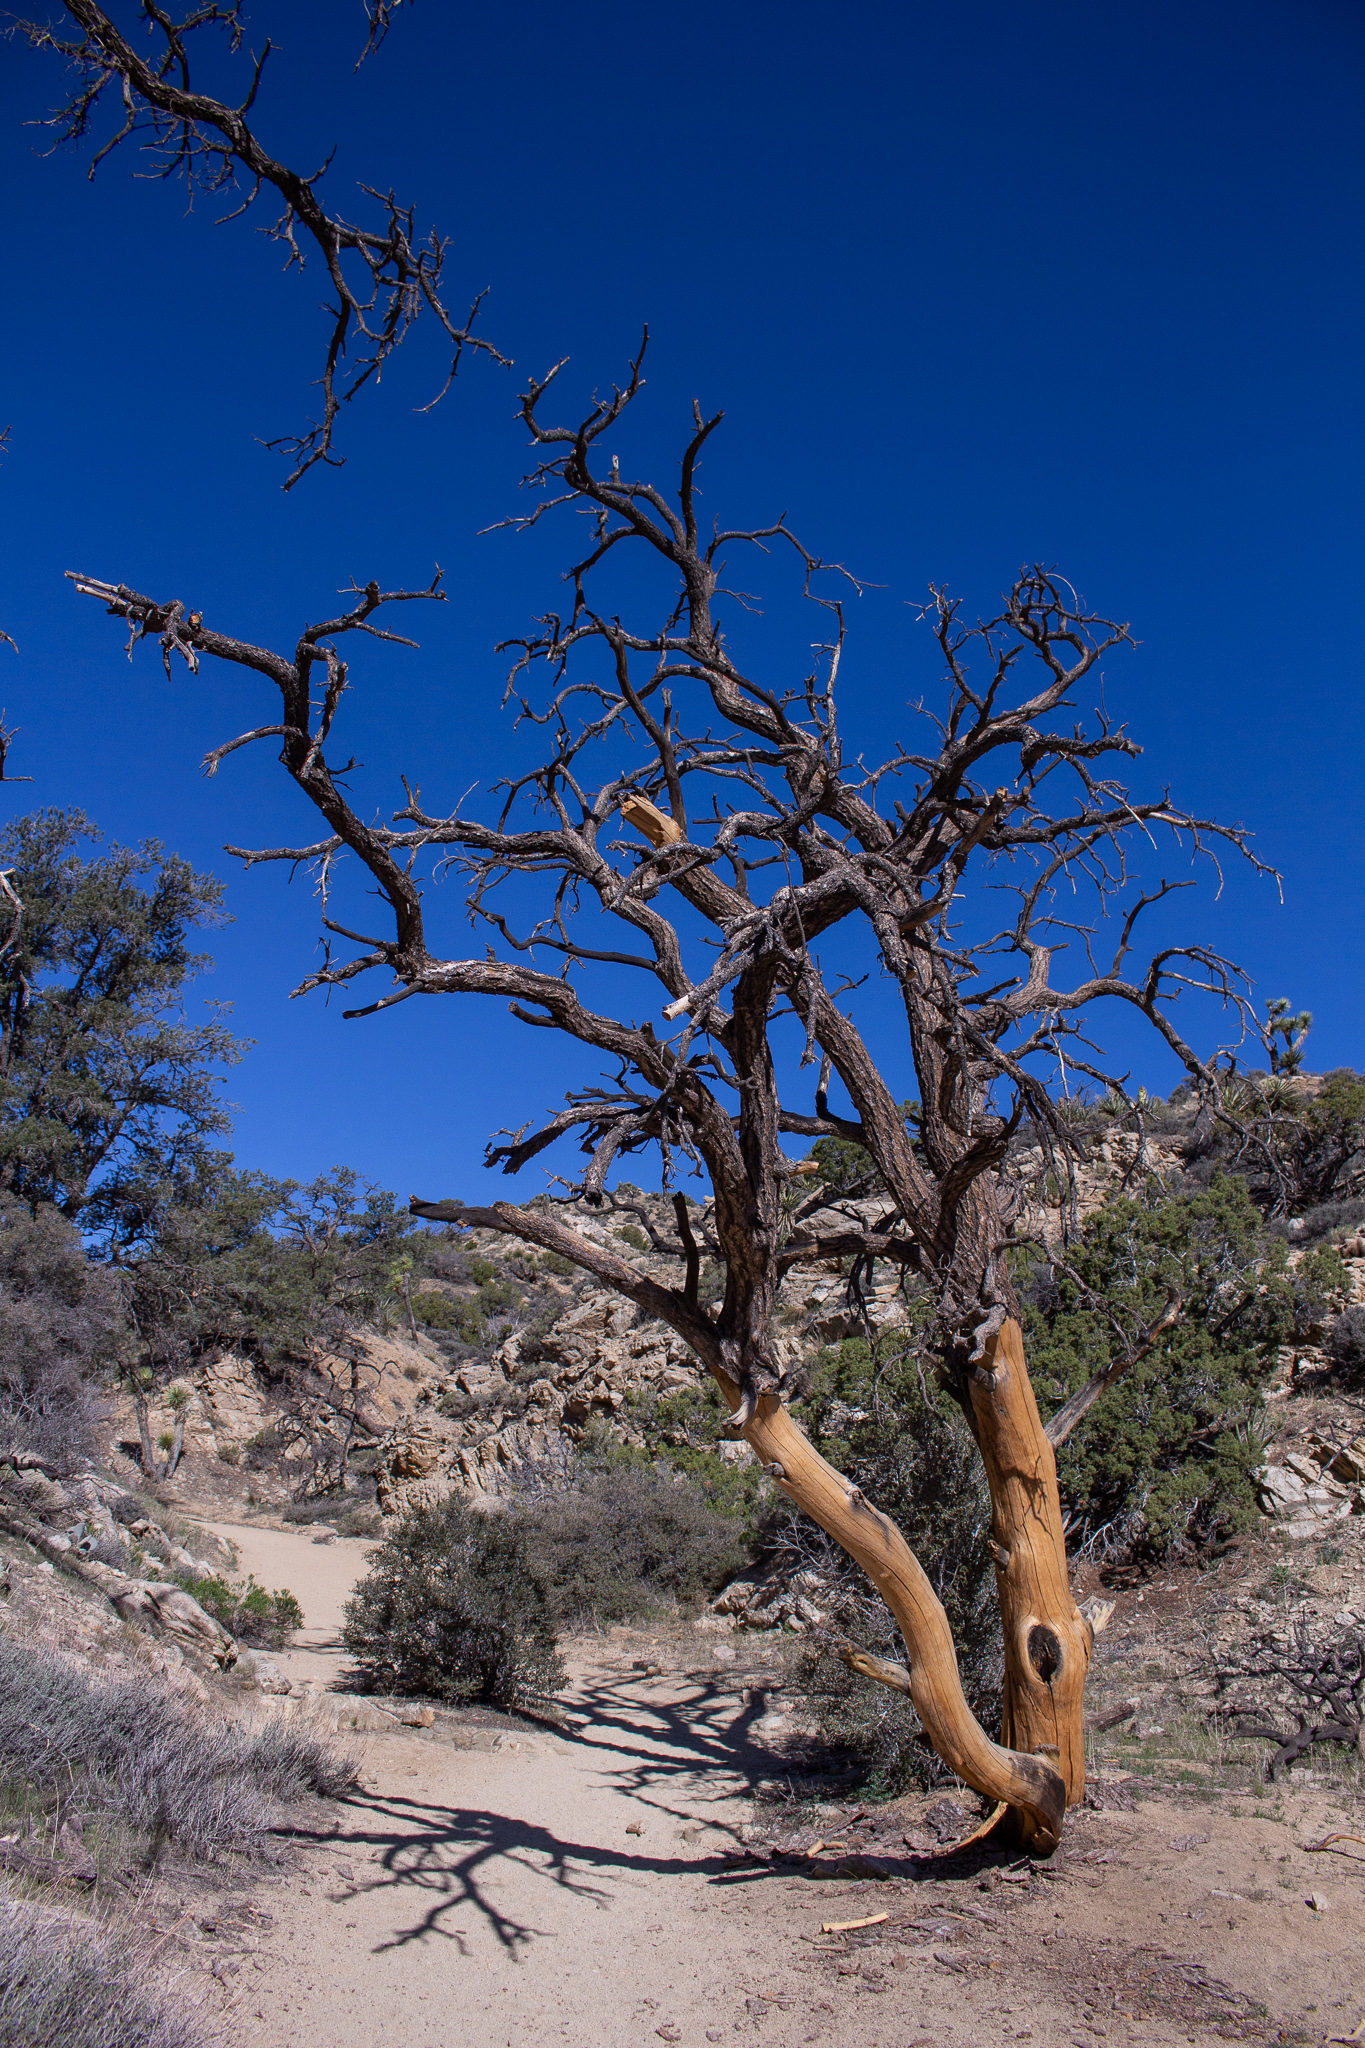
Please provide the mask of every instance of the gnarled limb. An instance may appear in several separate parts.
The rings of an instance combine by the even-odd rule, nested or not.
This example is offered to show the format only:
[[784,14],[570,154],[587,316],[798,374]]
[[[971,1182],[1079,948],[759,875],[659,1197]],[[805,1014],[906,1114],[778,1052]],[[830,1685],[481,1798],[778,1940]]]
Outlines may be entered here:
[[[190,37],[207,27],[223,30],[231,53],[239,51],[245,28],[237,0],[190,8],[179,21],[155,0],[140,0],[139,9],[154,45],[145,57],[97,0],[65,0],[66,11],[81,33],[63,37],[51,23],[20,21],[16,28],[35,47],[63,58],[74,75],[72,97],[50,120],[61,141],[86,142],[104,101],[117,107],[123,123],[94,151],[89,175],[116,146],[129,140],[151,157],[151,176],[182,176],[190,190],[232,194],[242,184],[246,193],[225,218],[245,213],[263,191],[275,193],[284,210],[265,232],[288,250],[286,268],[305,266],[300,234],[320,259],[334,300],[322,364],[323,417],[303,432],[268,442],[293,459],[286,491],[317,463],[341,464],[334,442],[340,408],[379,375],[424,308],[445,336],[449,367],[432,405],[447,391],[468,348],[506,366],[507,358],[472,330],[485,293],[479,292],[463,320],[449,311],[441,295],[448,240],[433,229],[424,240],[415,231],[414,210],[389,193],[362,186],[380,218],[373,228],[356,225],[325,207],[316,190],[332,158],[306,176],[272,156],[248,121],[272,47],[268,40],[244,79],[245,97],[237,106],[192,88]],[[386,34],[396,0],[371,0],[368,54]]]
[[[911,1655],[907,1689],[936,1753],[972,1788],[1019,1811],[1026,1841],[1042,1852],[1052,1849],[1060,1835],[1070,1790],[1051,1758],[991,1741],[974,1717],[963,1692],[947,1615],[923,1569],[895,1525],[819,1455],[781,1401],[768,1394],[742,1433],[780,1487],[861,1565],[897,1622]],[[729,1401],[738,1403],[738,1389],[717,1371],[714,1375]],[[888,1682],[881,1670],[867,1674]]]
[[1070,1592],[1055,1458],[1027,1372],[1020,1325],[1008,1317],[970,1374],[970,1419],[980,1449],[992,1499],[992,1528],[1005,1653],[1004,1740],[1014,1748],[1049,1761],[1061,1775],[1068,1805],[1078,1804],[1084,1792],[1084,1686],[1095,1633]]
[[1163,1335],[1176,1324],[1184,1303],[1172,1293],[1164,1312],[1140,1340],[1124,1349],[1111,1363],[1075,1393],[1055,1412],[1046,1425],[1046,1435],[1054,1450],[1060,1446],[1097,1400],[1153,1350]]

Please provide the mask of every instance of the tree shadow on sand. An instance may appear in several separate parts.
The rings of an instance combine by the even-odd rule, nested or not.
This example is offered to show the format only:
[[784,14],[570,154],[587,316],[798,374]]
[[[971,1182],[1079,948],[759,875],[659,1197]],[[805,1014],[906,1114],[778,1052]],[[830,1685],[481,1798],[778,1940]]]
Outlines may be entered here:
[[551,1931],[514,1916],[492,1897],[489,1880],[512,1867],[609,1912],[616,1886],[686,1874],[726,1885],[775,1875],[764,1866],[736,1865],[738,1835],[733,1818],[709,1819],[701,1809],[728,1803],[784,1777],[782,1755],[753,1737],[753,1726],[767,1710],[762,1692],[741,1698],[707,1674],[671,1674],[664,1680],[600,1678],[575,1689],[573,1725],[557,1724],[557,1738],[600,1763],[599,1783],[661,1819],[701,1825],[722,1836],[727,1846],[689,1853],[660,1854],[562,1838],[547,1826],[485,1809],[447,1806],[390,1795],[355,1793],[342,1809],[340,1828],[313,1841],[370,1858],[370,1869],[336,1894],[339,1900],[388,1891],[413,1902],[419,1915],[375,1952],[401,1948],[434,1935],[453,1941],[467,1954],[467,1932],[456,1923],[463,1914],[479,1913],[504,1949],[515,1956]]

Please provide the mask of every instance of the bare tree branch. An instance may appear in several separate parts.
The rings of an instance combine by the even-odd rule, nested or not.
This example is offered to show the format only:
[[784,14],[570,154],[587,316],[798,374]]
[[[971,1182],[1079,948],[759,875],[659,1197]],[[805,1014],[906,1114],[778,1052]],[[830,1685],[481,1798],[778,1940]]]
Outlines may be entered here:
[[[1220,1070],[1175,1020],[1192,997],[1232,1017],[1232,1047],[1260,1031],[1241,972],[1200,940],[1165,942],[1135,967],[1136,936],[1185,884],[1144,880],[1144,862],[1238,856],[1266,874],[1243,829],[1181,811],[1165,789],[1134,793],[1121,778],[1141,751],[1101,704],[1087,716],[1080,695],[1102,662],[1131,644],[1127,626],[1088,610],[1061,576],[1024,568],[994,615],[969,625],[958,600],[932,589],[924,614],[944,662],[943,698],[878,760],[846,758],[836,692],[853,577],[817,557],[784,522],[700,532],[697,469],[719,420],[696,409],[673,491],[627,476],[608,442],[642,388],[643,344],[623,383],[558,425],[546,417],[563,365],[527,389],[521,411],[536,453],[524,526],[565,509],[588,515],[592,542],[567,573],[572,603],[513,642],[509,693],[545,745],[478,803],[428,809],[413,778],[388,822],[361,815],[329,750],[348,677],[335,644],[387,604],[441,592],[353,590],[357,604],[280,655],[208,627],[198,613],[84,576],[76,585],[193,671],[208,653],[278,693],[279,707],[209,755],[210,764],[267,735],[329,836],[242,857],[313,865],[326,889],[341,851],[393,923],[323,926],[359,951],[327,953],[302,989],[342,987],[381,967],[391,983],[359,1016],[422,993],[497,996],[523,1024],[568,1035],[614,1064],[613,1079],[571,1093],[564,1108],[491,1141],[486,1162],[512,1172],[569,1140],[588,1162],[547,1207],[413,1203],[414,1213],[498,1230],[559,1252],[680,1334],[732,1403],[732,1421],[799,1500],[870,1570],[908,1634],[916,1702],[954,1768],[1024,1812],[1039,1839],[1056,1838],[1058,1787],[1083,1785],[1082,1689],[1094,1631],[1069,1593],[1053,1448],[1112,1380],[1160,1338],[1162,1321],[1043,1430],[1029,1384],[1007,1252],[1020,1243],[1009,1146],[1027,1120],[1058,1176],[1064,1229],[1073,1210],[1077,1132],[1055,1098],[1067,1068],[1123,1092],[1093,1040],[1106,1007],[1142,1015],[1210,1101]],[[929,1290],[939,1371],[971,1422],[991,1486],[1006,1643],[1007,1745],[981,1750],[919,1568],[783,1417],[777,1291],[795,1261],[852,1260],[855,1277],[883,1258]],[[681,1287],[607,1249],[564,1219],[573,1203],[620,1205],[607,1183],[623,1156],[657,1148],[666,1188],[684,1171],[709,1182],[708,1231],[727,1283],[713,1314],[698,1306],[699,1243],[680,1199],[675,1246],[648,1224],[652,1257],[681,1261]],[[729,556],[778,549],[820,624],[813,668],[790,678],[742,667],[723,630]],[[865,1149],[886,1213],[825,1219],[791,1200],[786,1134],[849,1138]],[[919,1100],[909,1117],[851,1011],[852,980],[822,964],[821,945],[837,932],[837,952],[885,975],[899,1009]],[[428,938],[426,876],[442,875],[487,943],[481,956],[442,951]],[[627,588],[653,592],[653,609],[627,621],[595,595],[605,561],[637,563]],[[621,970],[658,1016],[621,1015]],[[830,1109],[836,1078],[849,1113]]]
[[[425,310],[442,331],[448,353],[445,379],[430,404],[438,403],[458,372],[465,350],[480,352],[504,366],[509,360],[473,330],[485,293],[476,293],[466,316],[453,315],[442,296],[449,239],[433,228],[423,237],[415,226],[415,211],[389,192],[361,186],[380,218],[378,226],[362,227],[325,208],[317,191],[328,164],[304,176],[269,154],[248,122],[271,50],[268,40],[255,60],[243,100],[234,106],[192,87],[190,38],[207,27],[222,30],[232,54],[241,50],[245,29],[240,3],[206,0],[175,19],[155,0],[137,0],[136,11],[154,39],[154,56],[141,56],[105,8],[90,0],[63,0],[80,35],[63,37],[50,24],[22,20],[14,26],[33,46],[63,58],[75,77],[71,97],[48,120],[59,143],[92,143],[102,107],[116,104],[122,123],[94,149],[89,175],[123,142],[134,142],[158,179],[183,178],[189,191],[215,195],[246,190],[227,220],[246,212],[267,187],[277,195],[284,209],[265,232],[286,249],[286,268],[305,268],[305,244],[321,257],[333,296],[321,378],[323,415],[303,432],[267,441],[292,461],[286,491],[317,463],[341,465],[335,442],[339,412],[379,373]],[[400,0],[368,0],[369,37],[361,61],[383,41]]]

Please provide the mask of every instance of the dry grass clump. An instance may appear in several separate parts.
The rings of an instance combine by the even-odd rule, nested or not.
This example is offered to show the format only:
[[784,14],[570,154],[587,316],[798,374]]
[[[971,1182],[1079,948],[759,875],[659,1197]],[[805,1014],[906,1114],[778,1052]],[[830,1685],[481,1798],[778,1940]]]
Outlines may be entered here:
[[199,1858],[258,1847],[279,1819],[279,1808],[310,1794],[339,1798],[354,1782],[354,1764],[309,1731],[272,1722],[256,1732],[195,1709],[147,1676],[103,1681],[32,1645],[0,1638],[0,1780],[9,1794],[49,1794],[116,1818],[156,1847],[168,1842]]
[[131,2048],[195,2048],[199,2036],[141,1971],[125,1940],[33,1905],[0,1901],[0,2048]]

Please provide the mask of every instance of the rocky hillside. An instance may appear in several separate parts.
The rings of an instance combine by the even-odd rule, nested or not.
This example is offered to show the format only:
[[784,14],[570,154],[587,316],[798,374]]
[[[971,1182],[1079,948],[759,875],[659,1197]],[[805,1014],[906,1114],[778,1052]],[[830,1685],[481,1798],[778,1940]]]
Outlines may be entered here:
[[[178,1483],[195,1496],[284,1508],[308,1493],[323,1438],[330,1454],[345,1423],[344,1492],[353,1512],[388,1517],[454,1487],[491,1500],[601,1432],[629,1444],[668,1443],[683,1426],[695,1432],[706,1385],[679,1339],[557,1258],[534,1253],[493,1232],[475,1230],[430,1237],[400,1326],[354,1332],[342,1355],[321,1356],[289,1384],[237,1354],[215,1355],[193,1375],[184,1412],[186,1462]],[[1153,1173],[1168,1185],[1190,1185],[1231,1162],[1178,1099],[1149,1106],[1139,1129],[1096,1110],[1076,1112],[1082,1159],[1074,1206],[1079,1222]],[[1279,1369],[1265,1435],[1290,1439],[1271,1453],[1262,1502],[1286,1524],[1318,1524],[1360,1504],[1343,1460],[1358,1429],[1333,1421],[1330,1443],[1311,1444],[1277,1427],[1328,1375],[1320,1328],[1283,1350]],[[864,1327],[842,1272],[814,1265],[794,1267],[782,1286],[779,1349],[789,1366]],[[668,1243],[675,1230],[666,1198],[623,1188],[616,1208],[578,1206],[574,1225],[590,1238],[614,1244],[670,1283],[680,1279],[680,1262],[650,1254],[643,1222]],[[1026,1211],[1049,1241],[1059,1236],[1057,1188],[1043,1144],[1021,1133],[1009,1161]],[[1365,1241],[1348,1218],[1365,1213],[1360,1202],[1336,1205],[1327,1235],[1344,1256],[1348,1302],[1365,1303]],[[804,1228],[838,1230],[851,1214],[870,1221],[884,1211],[853,1179],[845,1194],[805,1197]],[[906,1313],[891,1271],[880,1268],[864,1299],[873,1326],[895,1324]],[[1324,1240],[1322,1210],[1279,1224],[1296,1263],[1302,1237]],[[137,1451],[131,1406],[117,1414],[114,1437],[127,1454]],[[703,1424],[725,1458],[748,1460],[746,1446],[717,1441],[718,1413]],[[1315,1101],[1324,1084],[1310,1076],[1294,1085],[1301,1101]],[[720,1271],[703,1267],[702,1292],[720,1293]],[[152,1416],[154,1430],[171,1428],[170,1408]]]

